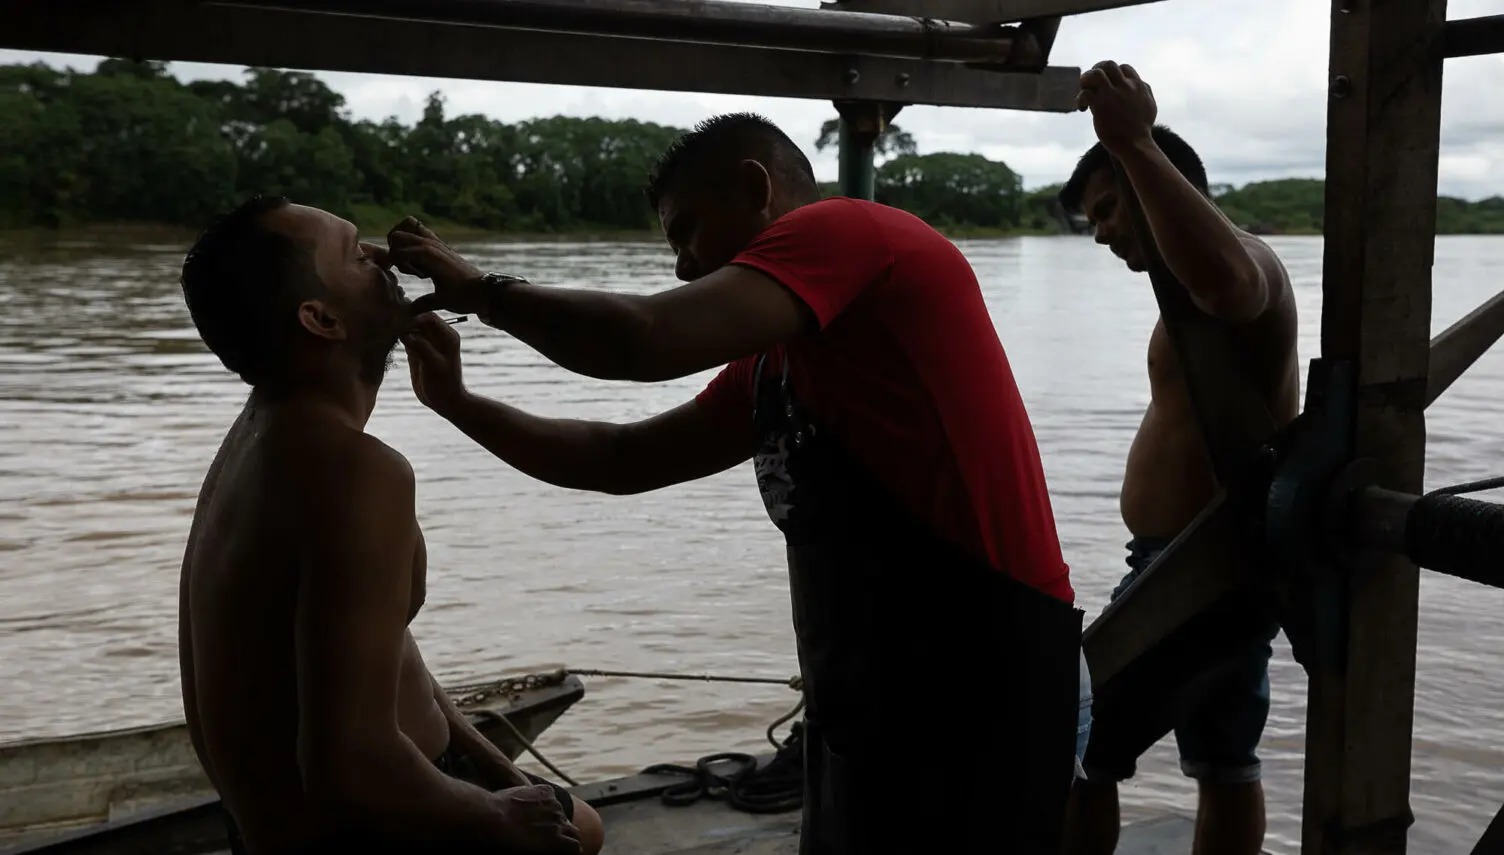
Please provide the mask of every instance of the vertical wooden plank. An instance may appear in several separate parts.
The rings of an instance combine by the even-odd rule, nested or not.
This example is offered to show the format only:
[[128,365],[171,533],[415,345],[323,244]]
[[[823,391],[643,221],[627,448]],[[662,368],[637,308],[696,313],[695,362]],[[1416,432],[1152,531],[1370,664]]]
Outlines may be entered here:
[[[1412,493],[1422,492],[1426,396],[1442,72],[1439,40],[1445,20],[1446,0],[1334,0],[1332,7],[1324,262],[1323,356],[1358,365],[1359,403],[1354,432],[1357,456],[1381,460],[1388,471],[1383,486]],[[1409,786],[1413,712],[1418,571],[1403,558],[1375,558],[1345,580],[1345,662],[1320,663],[1310,674],[1303,840],[1303,855],[1404,853],[1409,823]]]

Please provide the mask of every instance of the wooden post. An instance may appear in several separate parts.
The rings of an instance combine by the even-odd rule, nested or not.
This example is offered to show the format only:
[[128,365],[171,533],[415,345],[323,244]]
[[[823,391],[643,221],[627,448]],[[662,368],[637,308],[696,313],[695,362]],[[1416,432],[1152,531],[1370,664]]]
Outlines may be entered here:
[[[1349,361],[1358,367],[1358,404],[1354,434],[1356,457],[1378,460],[1384,467],[1383,487],[1410,493],[1422,492],[1427,388],[1442,71],[1440,40],[1445,20],[1446,0],[1334,0],[1332,8],[1327,157],[1322,352],[1326,359]],[[1418,570],[1401,557],[1371,557],[1341,582],[1346,597],[1329,617],[1342,629],[1346,655],[1310,667],[1302,852],[1306,855],[1404,854],[1410,816],[1409,789],[1415,673]]]

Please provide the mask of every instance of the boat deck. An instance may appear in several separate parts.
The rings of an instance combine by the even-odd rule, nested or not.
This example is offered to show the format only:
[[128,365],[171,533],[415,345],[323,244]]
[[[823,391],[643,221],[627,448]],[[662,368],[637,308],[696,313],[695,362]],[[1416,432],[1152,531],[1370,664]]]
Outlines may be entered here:
[[[600,812],[608,835],[603,855],[761,855],[797,855],[799,844],[799,813],[756,815],[734,811],[721,802],[702,801],[687,807],[665,807],[657,798],[605,806]],[[1188,855],[1191,849],[1193,823],[1185,817],[1171,815],[1133,823],[1123,829],[1116,855]]]
[[[704,799],[690,806],[666,806],[658,796],[674,778],[658,775],[639,775],[571,788],[573,794],[595,806],[603,819],[607,842],[602,855],[718,855],[722,853],[744,855],[798,855],[800,813],[752,814],[734,810],[723,802]],[[1193,822],[1176,814],[1129,823],[1122,831],[1116,855],[1187,855],[1191,850]]]
[[[797,855],[799,848],[799,814],[757,815],[734,811],[721,802],[703,801],[692,806],[668,808],[655,799],[606,806],[600,810],[608,839],[601,855],[789,855]],[[1187,855],[1191,850],[1193,822],[1176,814],[1132,823],[1123,827],[1116,855]],[[213,855],[230,855],[227,851]]]

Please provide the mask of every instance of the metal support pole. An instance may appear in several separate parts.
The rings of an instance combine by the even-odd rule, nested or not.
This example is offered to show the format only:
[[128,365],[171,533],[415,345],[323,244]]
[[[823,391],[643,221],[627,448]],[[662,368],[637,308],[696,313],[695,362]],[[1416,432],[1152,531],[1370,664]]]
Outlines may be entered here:
[[835,12],[721,0],[699,0],[689,3],[654,0],[208,0],[213,4],[350,16],[387,18],[540,31],[806,51],[1007,64],[1017,30],[1002,25],[959,23],[919,17],[846,12]]
[[867,102],[835,102],[840,117],[838,142],[839,152],[839,191],[842,196],[873,201],[875,194],[875,168],[874,159],[876,143],[902,105]]

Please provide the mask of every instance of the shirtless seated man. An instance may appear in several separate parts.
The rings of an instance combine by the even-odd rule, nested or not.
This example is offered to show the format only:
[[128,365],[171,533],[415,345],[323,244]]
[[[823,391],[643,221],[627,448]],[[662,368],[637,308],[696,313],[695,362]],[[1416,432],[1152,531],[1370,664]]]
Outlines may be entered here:
[[279,198],[255,198],[209,226],[185,259],[181,287],[194,322],[208,349],[252,387],[248,400],[226,436],[202,486],[187,544],[180,585],[180,662],[185,714],[196,754],[223,801],[232,851],[238,855],[326,852],[352,843],[363,852],[594,853],[604,837],[597,813],[564,791],[517,769],[467,722],[431,676],[407,627],[424,603],[427,555],[415,512],[414,475],[405,457],[364,431],[398,336],[411,322],[411,311],[381,247],[360,243],[353,224]]

